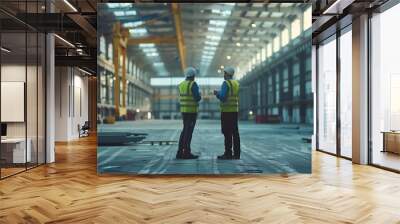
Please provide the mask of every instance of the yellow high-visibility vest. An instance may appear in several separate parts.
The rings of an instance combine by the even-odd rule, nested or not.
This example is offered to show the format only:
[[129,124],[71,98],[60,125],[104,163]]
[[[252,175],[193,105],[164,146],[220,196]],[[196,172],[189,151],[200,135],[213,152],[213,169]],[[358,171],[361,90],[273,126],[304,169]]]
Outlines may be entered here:
[[239,112],[239,82],[236,80],[226,80],[225,82],[227,83],[228,87],[228,91],[226,101],[220,103],[221,112]]
[[186,80],[182,82],[181,82],[178,87],[179,87],[180,101],[180,112],[189,113],[197,113],[198,111],[198,102],[195,100],[191,90],[193,85],[196,82],[192,81]]

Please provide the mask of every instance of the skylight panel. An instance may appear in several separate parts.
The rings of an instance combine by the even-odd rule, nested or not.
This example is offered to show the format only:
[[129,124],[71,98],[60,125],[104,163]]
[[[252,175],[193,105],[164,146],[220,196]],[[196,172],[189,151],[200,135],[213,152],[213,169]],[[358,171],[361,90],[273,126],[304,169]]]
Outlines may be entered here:
[[206,55],[213,55],[216,53],[213,51],[203,51],[203,54]]
[[164,63],[162,62],[155,62],[153,65],[156,67],[163,67],[164,65]]
[[146,44],[139,44],[139,46],[140,48],[144,48],[155,47],[155,44],[153,43],[150,43]]
[[137,21],[135,22],[128,22],[123,24],[123,26],[127,28],[131,28],[139,26],[145,23],[142,21]]
[[216,49],[216,47],[214,46],[206,46],[205,45],[204,50],[215,51]]
[[120,7],[128,7],[133,5],[130,3],[119,3]]
[[219,40],[217,41],[221,40],[221,37],[223,36],[208,36],[205,38],[212,40]]
[[119,16],[124,16],[125,14],[125,12],[123,11],[114,11],[114,15],[118,17]]
[[160,55],[156,52],[151,52],[149,53],[145,53],[147,57],[157,57]]
[[216,9],[212,9],[212,10],[211,12],[215,14],[219,14],[226,17],[231,15],[231,10],[224,10]]
[[202,60],[203,58],[206,59],[211,59],[214,57],[210,55],[202,55]]
[[218,42],[209,41],[205,41],[206,46],[207,45],[216,46],[218,45]]
[[209,23],[210,25],[219,26],[226,26],[227,22],[226,20],[210,20]]
[[107,3],[107,6],[110,8],[115,8],[126,7],[130,7],[133,5],[130,3]]
[[130,11],[125,11],[125,15],[127,16],[131,16],[136,15],[136,11],[132,10],[128,10]]
[[215,27],[208,27],[208,31],[212,32],[223,33],[224,29],[225,28]]
[[142,36],[147,34],[147,30],[144,28],[137,28],[135,29],[131,29],[129,30],[131,35],[133,35]]
[[157,51],[156,48],[145,48],[141,50],[146,53],[156,52]]

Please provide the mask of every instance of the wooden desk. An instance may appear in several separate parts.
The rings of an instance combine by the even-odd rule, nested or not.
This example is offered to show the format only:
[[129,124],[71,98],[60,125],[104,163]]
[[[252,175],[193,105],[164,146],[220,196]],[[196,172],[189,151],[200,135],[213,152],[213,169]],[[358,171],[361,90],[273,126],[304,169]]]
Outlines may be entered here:
[[383,133],[383,148],[382,152],[390,152],[398,154],[400,154],[400,131],[388,131],[384,132],[380,132]]
[[[31,140],[29,137],[28,139],[22,138],[8,138],[4,139],[1,139],[1,146],[2,154],[1,152],[2,157],[6,162],[7,163],[12,163],[16,164],[28,162],[31,162]],[[26,152],[25,149],[25,140],[26,140],[28,144],[27,143]]]

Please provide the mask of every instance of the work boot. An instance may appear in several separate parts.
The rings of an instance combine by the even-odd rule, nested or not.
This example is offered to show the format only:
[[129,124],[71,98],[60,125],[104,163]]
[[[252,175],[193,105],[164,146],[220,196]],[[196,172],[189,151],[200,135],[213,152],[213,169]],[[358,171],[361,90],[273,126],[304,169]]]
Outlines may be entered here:
[[240,160],[240,155],[234,155],[232,159],[236,160]]
[[184,154],[180,157],[178,158],[177,156],[177,159],[198,159],[199,156],[197,155],[191,154],[193,153],[187,153],[189,154]]
[[224,152],[224,154],[217,157],[217,159],[222,160],[232,160],[233,159],[232,155],[228,154],[225,154]]
[[182,159],[183,157],[183,150],[178,150],[176,155],[176,159]]

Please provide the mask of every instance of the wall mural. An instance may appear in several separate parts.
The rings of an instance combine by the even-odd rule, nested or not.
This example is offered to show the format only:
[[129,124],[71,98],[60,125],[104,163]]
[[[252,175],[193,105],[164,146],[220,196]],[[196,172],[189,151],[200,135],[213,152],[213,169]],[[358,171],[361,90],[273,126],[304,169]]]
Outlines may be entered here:
[[98,3],[98,45],[102,46],[98,53],[98,146],[97,153],[99,174],[113,173],[134,174],[252,174],[311,173],[311,142],[313,131],[313,93],[311,69],[311,5],[300,3],[201,3]]

